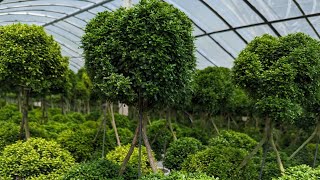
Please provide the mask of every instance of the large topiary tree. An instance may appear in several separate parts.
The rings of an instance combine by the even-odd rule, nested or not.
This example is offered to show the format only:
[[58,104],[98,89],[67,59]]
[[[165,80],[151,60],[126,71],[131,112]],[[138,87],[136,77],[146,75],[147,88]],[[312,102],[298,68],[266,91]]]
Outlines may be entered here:
[[62,57],[59,44],[54,41],[52,36],[47,35],[43,27],[34,25],[18,24],[11,24],[13,25],[1,26],[0,30],[0,83],[13,88],[19,88],[24,100],[23,107],[23,116],[21,124],[21,133],[25,128],[25,135],[28,139],[30,135],[27,118],[28,110],[28,100],[30,92],[40,92],[44,89],[50,89],[53,85],[57,84],[56,81],[63,77],[68,68],[68,60]]
[[121,8],[113,12],[104,12],[100,13],[91,21],[87,25],[84,36],[82,40],[84,51],[86,67],[95,87],[104,93],[106,99],[113,102],[119,101],[137,107],[139,111],[139,115],[140,119],[130,149],[121,169],[122,172],[132,153],[137,140],[138,135],[142,136],[145,145],[148,151],[149,160],[153,170],[156,170],[146,132],[146,122],[142,122],[143,117],[145,112],[159,104],[169,104],[174,101],[179,94],[187,89],[190,79],[195,67],[194,44],[194,39],[192,35],[192,23],[186,15],[171,5],[159,0],[142,0],[139,4],[129,9]]
[[284,169],[272,135],[272,130],[275,122],[294,122],[299,117],[309,101],[313,101],[319,84],[320,52],[320,45],[318,41],[302,33],[298,33],[278,38],[267,35],[257,37],[251,42],[247,46],[239,55],[234,64],[233,70],[235,82],[247,91],[252,98],[256,101],[255,106],[260,114],[265,120],[265,131],[262,139],[256,147],[241,164],[240,168],[244,166],[249,159],[264,145],[264,150],[266,150],[266,146],[269,142],[276,153],[280,170],[284,173]]

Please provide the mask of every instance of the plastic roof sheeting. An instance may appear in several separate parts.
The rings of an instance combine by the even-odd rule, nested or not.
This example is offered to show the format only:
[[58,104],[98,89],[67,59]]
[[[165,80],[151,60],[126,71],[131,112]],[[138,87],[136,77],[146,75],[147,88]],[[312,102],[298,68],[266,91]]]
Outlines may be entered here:
[[[232,67],[234,59],[238,56],[239,52],[256,36],[268,33],[274,36],[282,36],[296,32],[304,32],[315,38],[319,39],[320,23],[320,0],[184,0],[162,0],[182,10],[192,21],[194,25],[194,30],[193,34],[196,38],[196,42],[197,49],[195,53],[197,58],[197,64],[199,69],[214,65],[228,67]],[[76,71],[84,65],[80,40],[86,25],[97,13],[104,11],[112,11],[118,8],[123,4],[122,0],[17,0],[3,0],[0,4],[0,25],[10,24],[19,22],[44,26],[47,32],[53,35],[57,42],[61,44],[63,55],[70,57],[70,69]],[[140,0],[133,0],[133,4],[137,4]]]

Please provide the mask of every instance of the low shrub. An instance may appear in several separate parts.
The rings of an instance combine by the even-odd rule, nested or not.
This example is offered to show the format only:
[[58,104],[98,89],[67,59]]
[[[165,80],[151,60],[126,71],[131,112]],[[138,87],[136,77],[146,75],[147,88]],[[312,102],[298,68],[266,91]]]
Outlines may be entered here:
[[165,155],[164,163],[165,167],[169,168],[170,169],[179,170],[181,169],[181,165],[188,155],[193,154],[203,149],[204,148],[201,142],[198,140],[194,138],[188,137],[183,137],[185,138],[180,138],[177,140],[171,143]]
[[117,164],[109,160],[103,159],[98,159],[100,160],[95,160],[93,161],[80,164],[74,167],[64,175],[63,179],[66,180],[75,180],[73,179],[82,180],[90,180],[111,179],[116,180],[125,179],[135,179],[136,177],[137,172],[134,172],[132,168],[131,167],[127,167],[125,172],[123,176],[119,178],[119,175],[120,165]]
[[19,111],[17,106],[12,104],[9,104],[5,106],[0,109],[0,121],[9,121],[19,124],[21,122],[22,116],[20,112]]
[[[130,148],[130,144],[126,145],[120,146],[118,146],[113,150],[107,153],[106,158],[120,165],[121,165],[128,152]],[[145,174],[151,173],[152,171],[151,167],[148,160],[146,148],[143,146],[142,145],[141,168],[142,172]],[[130,159],[128,163],[128,165],[133,167],[137,173],[138,165],[138,156],[139,152],[137,147],[135,147]]]
[[0,158],[0,176],[9,178],[13,179],[17,179],[30,178],[28,179],[36,178],[39,176],[48,177],[54,174],[56,175],[65,173],[71,167],[75,164],[73,158],[69,152],[61,148],[60,145],[53,141],[47,141],[43,139],[39,138],[32,138],[25,142],[19,141],[14,144],[9,145],[5,147]]
[[283,176],[276,178],[272,179],[275,180],[318,180],[320,176],[320,169],[319,167],[315,169],[314,169],[306,165],[300,165],[298,166],[294,166],[287,169],[286,170]]
[[167,176],[162,175],[164,174],[152,174],[142,177],[141,180],[218,180],[218,178],[215,178],[211,176],[209,176],[204,173],[200,173],[198,172],[194,173],[190,173],[179,171],[174,171],[176,172],[172,172]]
[[0,153],[7,145],[15,143],[19,138],[19,126],[12,122],[6,122],[0,121]]

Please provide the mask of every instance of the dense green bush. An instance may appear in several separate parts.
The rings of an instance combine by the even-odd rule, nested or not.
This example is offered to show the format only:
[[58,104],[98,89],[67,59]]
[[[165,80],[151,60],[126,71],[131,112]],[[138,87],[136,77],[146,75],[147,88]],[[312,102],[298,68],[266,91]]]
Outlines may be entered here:
[[[309,143],[299,152],[298,153],[294,158],[296,160],[301,164],[305,164],[311,166],[313,165],[314,157],[316,149],[316,144],[310,143]],[[317,158],[317,160],[318,165],[320,161],[319,152]]]
[[[128,118],[128,116],[123,115],[116,113],[114,114],[117,128],[127,128],[131,130],[132,131],[134,131],[136,127],[136,122]],[[108,127],[112,128],[111,123],[109,124],[110,126]],[[109,118],[111,119],[111,115]]]
[[286,170],[284,175],[276,179],[279,180],[318,180],[320,176],[320,171],[319,167],[315,169],[313,169],[310,167],[306,165],[301,165],[297,166],[291,167]]
[[[151,146],[155,153],[157,159],[162,159],[161,154],[165,154],[165,150],[173,140],[173,136],[169,128],[169,126],[166,120],[156,120],[158,121],[154,121],[148,126],[147,131],[147,135],[148,135]],[[175,132],[177,127],[174,123],[173,125],[173,129]]]
[[193,154],[203,149],[204,148],[202,144],[199,140],[189,137],[183,137],[185,138],[181,138],[176,141],[172,142],[166,152],[165,157],[164,163],[165,167],[169,168],[170,169],[180,170],[181,169],[181,165],[188,155]]
[[215,146],[220,145],[225,146],[238,148],[242,148],[249,152],[254,149],[254,148],[258,143],[253,139],[246,134],[229,130],[229,131],[222,130],[218,136],[211,139],[210,138],[209,145],[211,146]]
[[180,171],[174,171],[176,172],[172,172],[167,176],[165,176],[161,174],[152,174],[142,177],[141,180],[218,180],[218,178],[215,178],[211,176],[205,175],[207,174],[197,172],[193,173],[189,173]]
[[57,138],[57,142],[59,142],[63,148],[67,149],[73,156],[75,158],[77,162],[80,162],[91,159],[91,157],[94,152],[95,148],[93,140],[94,140],[96,130],[87,128],[86,129],[82,129],[78,128],[79,129],[68,129],[60,133]]
[[28,118],[29,122],[37,122],[39,124],[44,122],[41,109],[37,108],[36,108],[32,109],[32,110],[28,112]]
[[55,122],[66,123],[71,121],[68,116],[66,116],[61,114],[57,114],[53,116],[52,116],[51,120]]
[[[130,144],[127,145],[119,146],[114,149],[114,150],[107,153],[106,158],[120,165],[121,165],[130,148]],[[144,174],[147,174],[152,172],[152,170],[148,161],[147,152],[145,147],[143,145],[142,148],[141,165],[141,169]],[[131,166],[137,171],[138,167],[138,149],[139,148],[135,147],[132,155],[128,163]]]
[[197,139],[203,143],[201,144],[207,145],[210,139],[211,135],[212,134],[202,127],[200,126],[189,127],[185,126],[183,126],[179,124],[179,128],[177,130],[177,137],[192,137],[196,139]]
[[78,125],[71,122],[65,123],[53,121],[49,121],[49,122],[43,125],[43,126],[47,132],[49,134],[47,135],[49,138],[56,139],[60,133],[68,129],[70,129],[74,128]]
[[67,114],[67,117],[72,121],[75,123],[83,123],[85,121],[85,117],[80,113],[76,112],[72,112],[72,113]]
[[30,122],[29,125],[30,129],[30,133],[32,137],[40,137],[45,139],[49,138],[50,134],[49,134],[47,129],[45,129],[45,127],[37,122]]
[[124,177],[119,177],[119,173],[120,165],[117,164],[109,160],[103,159],[98,159],[100,160],[95,160],[90,162],[84,163],[78,165],[73,167],[71,170],[66,173],[63,179],[66,180],[93,180],[110,179],[114,179],[112,180],[119,179],[128,179],[128,180],[136,178],[136,174],[131,167],[127,167],[127,168],[123,176]]
[[20,112],[19,111],[17,107],[17,105],[9,104],[5,106],[0,109],[0,121],[11,121],[17,123],[17,124],[20,123],[22,117]]
[[53,117],[53,116],[58,114],[62,114],[62,112],[61,108],[49,108],[48,111],[48,115],[49,117]]
[[35,178],[41,175],[45,176],[49,176],[53,173],[57,174],[61,174],[67,171],[70,167],[74,165],[74,160],[70,153],[59,146],[56,142],[52,141],[47,141],[43,139],[39,138],[32,138],[25,142],[19,141],[15,144],[9,145],[5,148],[0,157],[0,176],[5,177],[10,177],[11,179],[30,178]]
[[[131,143],[133,136],[133,132],[126,128],[117,128],[119,137],[120,139],[121,144],[124,145]],[[106,134],[109,145],[108,146],[112,147],[112,149],[116,147],[117,145],[115,133],[113,129],[111,129],[107,131],[107,134]]]
[[8,145],[13,143],[19,139],[19,126],[12,122],[6,122],[0,121],[0,152],[2,151],[4,147]]
[[85,119],[88,121],[97,121],[99,119],[101,115],[100,111],[94,111],[90,112],[90,113],[85,115]]
[[251,161],[243,168],[238,171],[236,170],[241,162],[248,153],[247,151],[241,148],[229,147],[218,145],[216,146],[213,146],[189,156],[182,165],[182,170],[189,172],[203,172],[211,176],[218,177],[224,180],[233,180],[237,179],[241,180],[256,179],[257,177],[257,173]]

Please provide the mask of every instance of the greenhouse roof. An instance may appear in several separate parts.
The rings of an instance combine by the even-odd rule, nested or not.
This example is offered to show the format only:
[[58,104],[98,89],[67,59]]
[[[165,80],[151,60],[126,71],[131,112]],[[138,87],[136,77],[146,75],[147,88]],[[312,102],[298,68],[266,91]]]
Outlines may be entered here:
[[[228,67],[232,67],[234,59],[245,46],[249,42],[256,36],[268,33],[277,36],[281,36],[295,32],[303,32],[317,39],[320,39],[320,0],[163,0],[178,8],[187,14],[193,22],[197,48],[196,53],[198,65],[199,69],[214,65]],[[0,25],[4,25],[19,22],[23,23],[40,25],[45,27],[46,31],[54,36],[57,42],[61,44],[63,55],[70,57],[70,69],[76,70],[83,66],[84,62],[80,45],[80,39],[83,34],[86,23],[98,13],[106,10],[111,11],[119,8],[122,4],[122,0],[3,0],[0,4]],[[133,4],[138,3],[138,0],[133,0]]]

